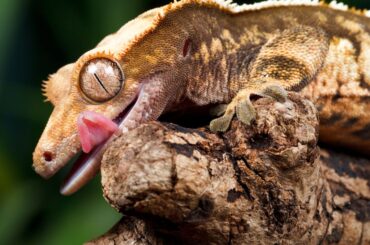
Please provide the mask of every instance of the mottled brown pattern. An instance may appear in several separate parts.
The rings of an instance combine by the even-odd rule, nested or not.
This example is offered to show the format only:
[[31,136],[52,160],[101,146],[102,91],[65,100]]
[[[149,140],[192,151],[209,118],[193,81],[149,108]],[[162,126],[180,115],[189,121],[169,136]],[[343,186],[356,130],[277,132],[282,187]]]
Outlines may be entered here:
[[259,64],[256,68],[256,72],[264,72],[269,71],[270,77],[277,80],[288,81],[294,79],[293,76],[298,73],[302,74],[302,78],[299,80],[307,80],[309,73],[306,68],[306,64],[301,64],[300,61],[295,60],[291,58],[284,56],[274,56],[267,59],[261,59]]
[[[201,39],[203,47],[199,55],[195,55],[195,65],[198,57],[200,64],[193,67],[194,75],[190,74],[187,96],[199,104],[216,103],[214,102],[228,103],[236,92],[250,82],[250,73],[254,63],[259,63],[255,59],[262,45],[281,31],[291,27],[290,20],[294,20],[296,24],[319,27],[330,37],[330,53],[325,60],[323,68],[317,67],[312,69],[312,64],[308,62],[307,55],[301,56],[296,56],[302,75],[300,79],[295,79],[296,83],[287,87],[298,91],[309,82],[315,90],[314,98],[326,98],[326,92],[318,85],[322,83],[327,83],[328,89],[335,89],[336,85],[330,85],[329,81],[341,84],[341,93],[350,96],[349,100],[355,100],[366,106],[367,102],[356,98],[363,98],[369,96],[369,91],[366,87],[365,74],[370,71],[366,67],[368,56],[364,55],[367,40],[359,40],[358,32],[367,33],[369,20],[365,17],[350,13],[342,12],[324,7],[316,7],[306,6],[304,16],[298,7],[289,7],[269,9],[237,15],[231,27],[221,16],[215,17],[225,24],[220,36],[220,30],[215,28],[212,24],[206,25],[213,35],[221,38],[223,49],[219,49],[212,57],[212,40],[207,37]],[[341,113],[345,112],[351,115],[343,115],[342,124],[346,126],[343,137],[337,136],[333,132],[342,131],[338,124],[323,124],[322,134],[324,141],[351,148],[356,148],[360,151],[365,152],[369,143],[368,130],[367,126],[370,121],[357,106],[349,110],[342,107],[337,110],[331,104],[318,103],[320,110],[333,111],[330,113]],[[272,70],[272,77],[281,77],[280,81],[286,81],[295,74],[290,72],[288,68],[282,69],[282,63],[277,61],[274,66],[281,68]],[[272,51],[272,56],[282,52],[282,57],[290,58],[284,51],[294,49],[287,44],[271,43],[265,46],[275,48],[281,46],[285,47],[283,51]],[[321,22],[314,18],[316,12],[326,16],[325,21]],[[204,18],[203,23],[209,23],[216,18]],[[288,39],[292,42],[297,41],[297,37],[293,35]],[[348,31],[353,24],[357,28],[355,32]],[[228,81],[227,87],[223,87],[222,81]],[[328,116],[322,115],[323,123]],[[344,134],[350,130],[357,133]],[[197,30],[198,35],[202,35],[202,30]],[[346,23],[340,24],[341,20],[348,20]],[[311,81],[316,74],[318,79]],[[252,52],[252,56],[249,50],[257,50]],[[258,49],[249,49],[254,46]],[[313,55],[318,54],[311,50]],[[274,59],[269,61],[274,64]],[[218,16],[217,11],[213,15]],[[360,134],[364,136],[359,139]],[[268,20],[264,16],[269,16]],[[344,16],[340,20],[339,16]]]
[[[370,73],[370,19],[356,11],[340,11],[323,4],[312,6],[284,6],[278,2],[260,9],[237,12],[230,7],[222,6],[213,1],[182,0],[147,12],[125,25],[116,33],[108,36],[101,41],[97,47],[85,53],[74,63],[57,72],[45,85],[45,93],[55,108],[35,150],[33,157],[35,170],[45,177],[49,177],[66,164],[69,159],[81,149],[77,137],[76,119],[82,111],[89,110],[100,113],[109,118],[115,118],[124,110],[137,95],[137,90],[141,85],[155,82],[160,85],[159,95],[151,105],[152,114],[147,118],[157,118],[162,112],[182,108],[183,101],[190,101],[194,105],[204,105],[218,103],[229,103],[237,93],[243,89],[248,88],[247,96],[254,93],[259,94],[264,89],[266,84],[279,84],[286,88],[299,88],[307,83],[311,84],[302,92],[312,99],[320,110],[322,121],[321,133],[323,141],[368,153],[370,116],[368,116]],[[111,100],[97,105],[85,100],[81,93],[78,80],[80,72],[86,63],[95,58],[105,58],[116,60],[122,67],[125,78],[124,86],[118,95]],[[267,69],[256,73],[254,69],[261,62],[271,64],[272,70]],[[189,45],[189,52],[184,56],[184,44]],[[297,61],[285,63],[281,61],[288,59]],[[54,158],[44,158],[45,154]],[[272,59],[277,56],[285,59]],[[259,79],[271,76],[271,79]],[[235,104],[242,98],[238,98]]]

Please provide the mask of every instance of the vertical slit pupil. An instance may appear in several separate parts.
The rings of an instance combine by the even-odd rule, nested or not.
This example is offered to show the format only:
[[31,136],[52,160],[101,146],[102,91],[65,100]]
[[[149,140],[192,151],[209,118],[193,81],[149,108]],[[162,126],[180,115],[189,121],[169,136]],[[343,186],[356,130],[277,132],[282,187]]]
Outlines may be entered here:
[[188,55],[190,48],[191,44],[191,40],[189,37],[187,40],[186,38],[183,48],[183,57],[186,57]]

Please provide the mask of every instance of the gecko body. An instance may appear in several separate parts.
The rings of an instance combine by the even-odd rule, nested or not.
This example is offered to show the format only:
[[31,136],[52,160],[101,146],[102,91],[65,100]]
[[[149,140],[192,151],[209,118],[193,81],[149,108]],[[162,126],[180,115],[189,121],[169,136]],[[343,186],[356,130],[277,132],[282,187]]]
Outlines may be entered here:
[[115,135],[133,128],[149,120],[155,120],[165,112],[177,110],[190,106],[214,105],[219,116],[210,122],[210,129],[214,131],[226,131],[234,115],[245,124],[252,123],[256,115],[250,100],[251,95],[270,97],[280,102],[286,101],[286,90],[300,91],[313,100],[320,112],[322,140],[364,152],[370,145],[370,40],[370,21],[366,11],[350,10],[343,5],[319,3],[315,1],[269,1],[258,4],[239,6],[228,1],[214,0],[183,0],[146,12],[126,24],[115,33],[106,37],[93,49],[85,53],[74,63],[64,66],[45,83],[45,94],[55,107],[33,155],[35,170],[44,177],[51,177],[75,155],[82,150],[88,153],[81,158],[79,165],[61,190],[63,194],[70,194],[77,190],[98,171],[102,154]]

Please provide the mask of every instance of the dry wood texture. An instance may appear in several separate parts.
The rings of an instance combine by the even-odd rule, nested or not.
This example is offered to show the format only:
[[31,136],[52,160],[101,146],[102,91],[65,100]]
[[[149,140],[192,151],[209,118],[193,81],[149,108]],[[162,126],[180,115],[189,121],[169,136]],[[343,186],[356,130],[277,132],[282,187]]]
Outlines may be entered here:
[[235,119],[230,130],[223,134],[214,134],[204,128],[190,129],[171,124],[151,122],[123,135],[115,140],[104,155],[102,167],[102,181],[104,196],[113,207],[126,215],[111,231],[89,244],[329,244],[333,243],[348,244],[370,244],[370,162],[364,159],[354,158],[329,151],[320,151],[317,145],[318,129],[317,111],[311,102],[294,93],[290,93],[288,102],[279,103],[269,99],[259,99],[254,104],[258,113],[257,120],[250,126],[244,126]]

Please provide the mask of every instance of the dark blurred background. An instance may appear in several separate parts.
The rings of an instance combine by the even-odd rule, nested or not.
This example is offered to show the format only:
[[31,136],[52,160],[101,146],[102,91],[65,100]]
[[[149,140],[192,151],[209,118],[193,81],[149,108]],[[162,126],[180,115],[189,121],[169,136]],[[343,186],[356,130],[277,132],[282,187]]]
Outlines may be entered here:
[[[75,1],[69,0],[0,0],[0,163],[0,244],[80,244],[107,231],[121,217],[104,200],[101,193],[99,177],[76,194],[66,197],[59,195],[59,186],[68,169],[63,170],[53,178],[47,181],[36,175],[32,168],[32,152],[52,110],[51,104],[45,103],[40,90],[42,80],[65,64],[73,62],[82,54],[93,47],[106,35],[115,31],[126,22],[145,10],[165,4],[169,1],[132,0],[106,0],[102,1],[84,0]],[[350,5],[360,8],[370,8],[370,2],[366,0],[344,2]],[[241,3],[254,1],[237,1]]]

